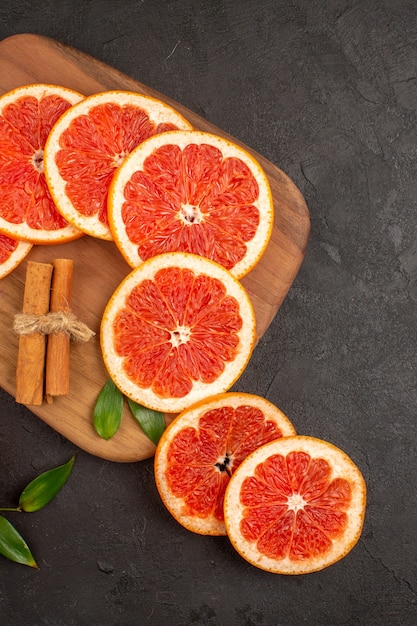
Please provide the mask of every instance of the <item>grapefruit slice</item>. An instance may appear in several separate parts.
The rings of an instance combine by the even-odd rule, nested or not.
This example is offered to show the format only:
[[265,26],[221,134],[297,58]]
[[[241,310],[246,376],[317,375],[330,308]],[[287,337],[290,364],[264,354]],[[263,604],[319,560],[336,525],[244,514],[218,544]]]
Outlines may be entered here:
[[190,123],[173,108],[154,98],[132,92],[114,90],[95,94],[86,98],[59,120],[50,133],[45,149],[45,173],[51,193],[62,215],[77,228],[94,237],[111,240],[112,236],[108,226],[107,209],[107,196],[110,183],[116,169],[122,162],[128,153],[145,139],[157,133],[175,129],[191,129]]
[[44,174],[44,148],[47,137],[52,126],[61,115],[74,104],[80,101],[84,96],[75,91],[54,85],[35,84],[16,88],[0,97],[0,231],[13,238],[40,244],[56,244],[76,239],[83,234],[67,222],[58,212],[50,195]]
[[17,240],[0,233],[0,280],[13,271],[24,259],[32,248],[32,244],[22,241]]
[[140,404],[149,408],[169,413],[178,413],[195,402],[213,394],[227,391],[241,374],[249,359],[255,343],[256,325],[252,306],[244,287],[223,267],[205,258],[187,253],[169,253],[153,257],[132,271],[117,288],[104,310],[101,327],[101,344],[104,362],[112,379],[125,395]]
[[278,438],[296,434],[293,425],[277,407],[261,397],[244,393],[235,392],[216,395],[194,405],[177,416],[164,432],[156,448],[154,465],[157,489],[166,507],[177,521],[186,528],[196,533],[208,535],[226,535],[223,510],[224,492],[231,477],[245,457],[261,445]]
[[109,195],[109,221],[114,240],[128,264],[135,267],[144,260],[161,253],[177,251],[188,252],[209,258],[224,266],[237,278],[241,278],[255,266],[265,250],[271,235],[273,224],[273,201],[267,177],[259,164],[246,150],[219,136],[199,131],[174,131],[150,138],[144,142],[127,157],[113,179]]
[[225,522],[228,535],[233,545],[243,558],[261,569],[280,574],[304,574],[320,570],[338,561],[352,549],[360,537],[364,519],[366,502],[366,486],[363,476],[355,464],[344,452],[327,442],[312,437],[294,436],[267,443],[259,448],[245,459],[233,475],[226,490],[224,505]]

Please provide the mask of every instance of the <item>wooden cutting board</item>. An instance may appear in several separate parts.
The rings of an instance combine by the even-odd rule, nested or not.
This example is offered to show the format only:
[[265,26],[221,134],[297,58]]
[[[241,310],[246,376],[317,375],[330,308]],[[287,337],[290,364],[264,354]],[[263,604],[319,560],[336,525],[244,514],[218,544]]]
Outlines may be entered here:
[[[1,340],[0,385],[14,397],[18,339],[12,330],[14,315],[21,310],[22,304],[27,260],[50,262],[56,258],[72,258],[74,262],[72,309],[76,316],[96,332],[95,338],[87,344],[73,344],[71,348],[71,379],[69,396],[54,399],[54,403],[28,407],[36,415],[77,446],[92,454],[112,461],[131,462],[151,457],[155,448],[142,432],[126,408],[119,431],[111,440],[105,441],[96,434],[92,425],[93,408],[98,394],[107,379],[107,375],[102,361],[99,342],[99,326],[105,304],[121,280],[130,270],[113,244],[86,236],[74,242],[56,246],[34,246],[25,261],[10,275],[0,281],[0,334]],[[228,135],[178,103],[85,54],[51,39],[31,34],[21,34],[0,41],[0,94],[22,85],[41,82],[66,86],[87,95],[111,89],[131,90],[156,97],[175,107],[198,129],[227,137]],[[256,313],[258,338],[263,335],[277,312],[297,273],[304,256],[309,233],[309,213],[302,195],[291,181],[280,169],[248,147],[243,146],[256,157],[265,170],[271,184],[275,209],[275,223],[272,238],[260,264],[241,281],[250,295]]]

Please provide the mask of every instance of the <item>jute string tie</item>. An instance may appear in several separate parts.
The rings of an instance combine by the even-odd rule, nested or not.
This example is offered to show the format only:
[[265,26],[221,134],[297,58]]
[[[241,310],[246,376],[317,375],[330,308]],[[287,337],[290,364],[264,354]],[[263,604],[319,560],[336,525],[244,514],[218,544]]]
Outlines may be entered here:
[[16,333],[20,335],[28,335],[38,333],[45,335],[65,333],[73,340],[81,342],[87,342],[96,334],[87,325],[77,319],[77,317],[71,312],[57,311],[59,312],[52,312],[42,315],[19,313],[15,315],[13,328]]

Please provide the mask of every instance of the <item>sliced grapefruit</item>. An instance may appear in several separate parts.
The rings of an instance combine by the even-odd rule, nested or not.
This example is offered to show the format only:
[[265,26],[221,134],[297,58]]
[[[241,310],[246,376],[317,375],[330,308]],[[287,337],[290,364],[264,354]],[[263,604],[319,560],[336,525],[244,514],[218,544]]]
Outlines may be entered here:
[[0,97],[0,231],[13,238],[40,244],[55,244],[75,239],[83,234],[67,222],[57,210],[49,192],[44,175],[44,148],[47,137],[52,126],[60,116],[74,104],[82,100],[83,96],[76,91],[53,85],[35,84],[17,88]]
[[273,201],[267,177],[259,164],[246,150],[219,136],[198,131],[173,131],[149,139],[136,148],[125,160],[113,179],[109,195],[109,221],[114,240],[128,264],[135,267],[141,262],[157,254],[176,251],[190,252],[209,258],[222,265],[238,279],[248,273],[260,259],[270,239],[273,223]]
[[116,169],[133,149],[145,139],[157,133],[175,129],[191,129],[191,124],[173,108],[154,98],[136,93],[116,90],[95,94],[88,97],[61,118],[51,131],[45,149],[45,173],[51,193],[62,215],[77,228],[94,237],[110,240],[112,237],[108,226],[107,207],[107,197],[109,185]]
[[32,248],[32,244],[14,239],[4,234],[0,233],[0,279],[3,278],[14,270],[24,259]]
[[235,548],[247,561],[260,568],[274,573],[287,574],[304,574],[320,570],[338,561],[352,549],[360,537],[364,519],[366,502],[366,486],[363,476],[355,464],[344,452],[327,442],[310,437],[296,436],[282,439],[263,445],[245,459],[233,475],[226,490],[224,505],[225,522],[228,535]]
[[226,535],[223,510],[224,493],[230,478],[243,460],[260,445],[278,438],[296,434],[293,425],[277,407],[261,397],[244,393],[235,392],[216,395],[194,405],[177,416],[164,432],[157,446],[154,463],[156,484],[162,500],[175,519],[186,528],[196,533],[210,535]]
[[256,323],[252,306],[244,287],[223,267],[205,258],[187,253],[168,253],[153,257],[134,269],[120,284],[106,306],[101,323],[101,344],[104,362],[112,379],[125,395],[140,404],[149,408],[170,413],[178,413],[195,402],[213,394],[227,391],[241,374],[249,359],[255,343]]

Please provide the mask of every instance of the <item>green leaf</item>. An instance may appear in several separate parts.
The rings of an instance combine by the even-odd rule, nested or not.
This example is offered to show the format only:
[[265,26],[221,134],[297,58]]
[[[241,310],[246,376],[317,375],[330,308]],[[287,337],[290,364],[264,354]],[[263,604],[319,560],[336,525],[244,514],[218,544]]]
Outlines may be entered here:
[[2,516],[0,516],[0,554],[12,561],[38,569],[38,566],[33,557],[29,548],[23,538],[8,520]]
[[164,414],[160,412],[146,408],[136,403],[130,399],[128,399],[128,405],[133,415],[141,428],[151,441],[156,445],[165,429],[165,425]]
[[106,383],[98,396],[94,410],[93,419],[94,427],[99,436],[107,440],[111,438],[116,433],[120,426],[123,410],[123,395],[110,378]]
[[42,508],[51,501],[66,483],[72,471],[75,455],[66,463],[41,474],[28,484],[22,493],[19,499],[19,507],[26,512],[33,512]]

